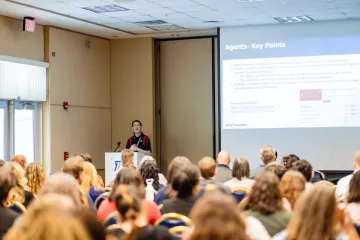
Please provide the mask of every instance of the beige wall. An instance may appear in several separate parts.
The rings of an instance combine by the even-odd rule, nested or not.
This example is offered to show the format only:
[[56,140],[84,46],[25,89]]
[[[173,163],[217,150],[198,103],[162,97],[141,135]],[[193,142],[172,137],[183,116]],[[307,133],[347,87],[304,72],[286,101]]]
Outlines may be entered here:
[[[46,49],[46,57],[49,61],[50,65],[48,72],[49,89],[48,108],[49,113],[44,113],[51,119],[47,121],[50,124],[49,135],[47,139],[50,143],[50,151],[47,152],[47,157],[51,158],[51,172],[59,171],[63,163],[63,157],[65,150],[71,154],[81,151],[89,152],[93,157],[93,162],[98,169],[104,169],[104,152],[111,150],[111,123],[110,88],[110,41],[49,27],[46,31],[46,41],[49,45]],[[63,102],[69,102],[69,110],[65,111],[62,107]],[[90,40],[91,44],[90,48],[85,47],[85,40]],[[55,56],[51,56],[54,51]]]
[[132,134],[131,123],[134,119],[142,120],[144,133],[149,136],[152,142],[153,154],[155,156],[155,103],[154,59],[154,47],[152,38],[142,38],[140,39],[133,39],[111,40],[111,94],[112,116],[112,147],[115,148],[118,141],[122,142],[122,148],[124,148],[127,140]]
[[36,25],[36,32],[34,33],[22,32],[22,21],[2,16],[0,16],[0,55],[5,55],[35,60],[40,61],[44,61],[44,27],[41,25]]

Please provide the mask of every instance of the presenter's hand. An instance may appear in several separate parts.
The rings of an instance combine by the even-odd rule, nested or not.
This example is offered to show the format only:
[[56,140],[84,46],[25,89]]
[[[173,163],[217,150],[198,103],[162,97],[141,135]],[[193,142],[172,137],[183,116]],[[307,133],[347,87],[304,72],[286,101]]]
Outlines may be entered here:
[[135,144],[131,146],[130,149],[130,150],[134,151],[138,151],[139,149]]

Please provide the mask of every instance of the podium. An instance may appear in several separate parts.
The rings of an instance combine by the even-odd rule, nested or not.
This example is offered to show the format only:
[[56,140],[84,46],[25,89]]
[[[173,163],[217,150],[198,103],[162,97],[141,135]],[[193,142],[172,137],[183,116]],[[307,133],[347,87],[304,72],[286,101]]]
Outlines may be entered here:
[[[116,174],[122,167],[122,156],[121,152],[106,152],[105,155],[105,186],[109,185],[113,180],[114,179]],[[142,153],[138,152],[134,152],[134,166],[137,167],[141,160],[145,155]]]

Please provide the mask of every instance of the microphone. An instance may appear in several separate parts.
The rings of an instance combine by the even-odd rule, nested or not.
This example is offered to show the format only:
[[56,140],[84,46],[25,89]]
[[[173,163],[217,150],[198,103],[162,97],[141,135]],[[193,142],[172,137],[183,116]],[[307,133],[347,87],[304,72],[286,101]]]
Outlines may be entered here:
[[119,147],[120,147],[121,143],[122,142],[117,142],[117,146],[115,150],[113,151],[116,152]]

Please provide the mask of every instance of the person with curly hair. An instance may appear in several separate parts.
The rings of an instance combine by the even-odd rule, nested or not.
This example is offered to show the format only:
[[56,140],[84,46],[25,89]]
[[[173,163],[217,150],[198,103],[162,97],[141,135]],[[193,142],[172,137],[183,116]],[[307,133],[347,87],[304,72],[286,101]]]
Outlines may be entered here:
[[146,182],[147,179],[152,179],[154,180],[152,186],[153,184],[154,189],[157,191],[161,188],[165,187],[159,183],[159,172],[160,172],[155,162],[150,160],[147,160],[143,162],[140,169],[139,170],[141,174],[145,186],[147,185]]
[[39,163],[30,163],[27,167],[25,172],[25,176],[28,180],[27,185],[32,193],[35,195],[38,195],[42,186],[44,183],[46,178],[43,166]]
[[291,211],[294,207],[297,200],[303,192],[305,188],[306,181],[304,177],[300,172],[294,171],[287,171],[283,177],[280,182],[280,188],[281,196],[283,197],[283,201],[287,209]]
[[275,234],[284,230],[287,226],[291,218],[291,214],[284,209],[283,206],[281,195],[279,187],[279,180],[277,176],[273,173],[269,172],[263,172],[256,176],[255,183],[252,188],[246,201],[245,210],[244,214],[247,216],[251,216],[259,220],[264,226],[268,232],[270,236],[274,236]]

